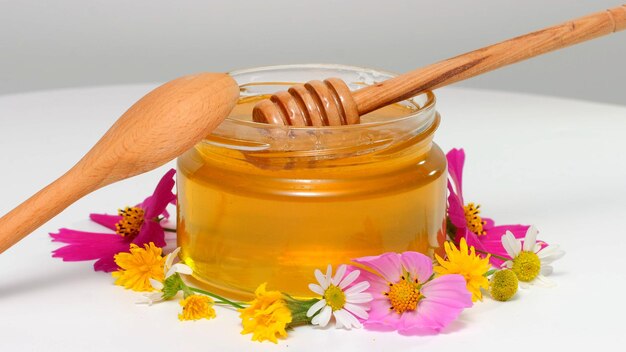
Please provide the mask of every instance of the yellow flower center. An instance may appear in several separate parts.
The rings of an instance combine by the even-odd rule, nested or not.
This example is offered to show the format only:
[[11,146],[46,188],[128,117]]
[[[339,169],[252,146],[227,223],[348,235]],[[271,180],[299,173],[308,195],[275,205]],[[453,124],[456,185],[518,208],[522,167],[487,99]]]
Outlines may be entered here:
[[417,287],[417,282],[414,283],[410,282],[403,276],[399,282],[395,284],[389,283],[390,290],[385,295],[389,298],[391,306],[390,309],[394,310],[398,313],[402,313],[406,311],[412,311],[416,309],[418,301],[422,297]]
[[540,271],[541,263],[539,257],[534,252],[526,251],[522,251],[513,261],[513,265],[512,269],[515,274],[520,281],[527,282],[531,281],[537,277]]
[[139,232],[144,221],[144,209],[137,207],[127,207],[124,209],[119,209],[118,214],[123,217],[116,225],[116,233],[124,237],[130,236],[132,237],[136,236]]
[[487,231],[484,231],[483,226],[487,223],[478,215],[480,212],[480,205],[476,205],[473,203],[469,203],[464,206],[464,212],[466,220],[467,226],[470,230],[472,232],[478,235],[485,235]]
[[502,301],[507,301],[514,296],[518,289],[518,279],[515,273],[511,270],[502,270],[495,272],[491,279],[490,286],[490,291],[491,295],[495,300]]
[[332,284],[330,284],[328,288],[324,292],[324,296],[323,296],[327,303],[327,305],[331,307],[334,312],[343,308],[346,302],[346,297],[344,292],[338,287]]

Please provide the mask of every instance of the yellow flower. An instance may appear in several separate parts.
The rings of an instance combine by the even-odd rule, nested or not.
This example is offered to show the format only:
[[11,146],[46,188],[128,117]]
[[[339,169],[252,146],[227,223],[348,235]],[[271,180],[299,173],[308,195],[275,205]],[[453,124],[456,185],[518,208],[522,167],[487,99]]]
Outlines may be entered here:
[[116,278],[115,284],[136,291],[152,291],[153,288],[149,280],[154,279],[162,282],[164,279],[164,269],[165,258],[161,256],[162,252],[161,248],[155,246],[151,241],[150,243],[141,248],[134,244],[130,244],[130,252],[122,252],[115,255],[114,260],[119,267],[118,271],[112,273],[112,277]]
[[217,317],[213,306],[214,301],[210,297],[202,295],[191,295],[186,298],[180,301],[180,304],[183,308],[182,313],[178,315],[179,320],[197,320],[205,318],[210,319]]
[[489,281],[484,275],[490,268],[489,259],[489,255],[485,258],[481,258],[475,254],[475,249],[472,245],[469,250],[466,241],[463,237],[460,243],[460,251],[451,241],[444,244],[447,260],[442,259],[440,256],[436,255],[436,259],[440,266],[436,266],[434,270],[438,275],[455,274],[459,274],[463,276],[467,283],[467,289],[472,295],[472,301],[482,300],[482,295],[481,288],[489,289]]
[[255,291],[256,298],[252,301],[248,307],[239,310],[242,321],[243,329],[242,334],[253,333],[252,340],[261,342],[267,340],[277,343],[277,337],[286,337],[287,333],[285,329],[292,320],[291,312],[282,297],[282,294],[278,291],[266,291],[266,283],[262,283]]

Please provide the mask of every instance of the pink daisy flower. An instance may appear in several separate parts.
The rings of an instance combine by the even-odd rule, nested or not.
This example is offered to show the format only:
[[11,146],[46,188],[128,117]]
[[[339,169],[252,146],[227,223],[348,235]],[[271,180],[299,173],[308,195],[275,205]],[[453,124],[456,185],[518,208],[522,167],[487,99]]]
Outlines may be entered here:
[[62,228],[56,233],[49,233],[53,241],[68,244],[53,251],[51,256],[61,258],[65,261],[80,261],[97,260],[94,265],[95,271],[113,272],[119,268],[114,260],[114,255],[121,252],[128,252],[132,243],[140,246],[152,242],[159,247],[166,246],[164,229],[160,226],[160,220],[169,216],[166,207],[170,204],[176,204],[176,196],[171,192],[175,183],[174,178],[175,172],[174,168],[165,174],[157,186],[153,194],[135,207],[128,207],[119,211],[119,215],[97,214],[90,214],[91,220],[116,232],[114,233],[100,233],[86,232]]
[[448,172],[449,174],[448,185],[449,194],[448,199],[448,217],[450,223],[454,226],[451,230],[453,238],[458,246],[461,238],[465,238],[468,246],[474,246],[480,256],[484,256],[488,253],[492,254],[490,261],[494,266],[499,266],[505,261],[501,258],[509,259],[507,252],[503,246],[500,238],[508,231],[513,234],[515,238],[523,238],[528,230],[529,226],[525,225],[505,225],[495,226],[495,222],[492,219],[480,217],[480,206],[473,203],[465,203],[463,196],[462,186],[463,170],[465,158],[465,154],[463,149],[453,149],[446,154],[448,165]]
[[472,296],[466,287],[466,282],[463,276],[455,274],[445,275],[432,279],[433,271],[432,259],[418,252],[405,252],[401,254],[395,253],[387,253],[377,256],[364,257],[353,260],[371,271],[361,271],[361,279],[370,283],[370,288],[366,291],[372,295],[373,299],[370,304],[369,317],[362,322],[366,329],[384,331],[397,330],[400,334],[409,335],[437,334],[457,318],[464,308],[472,307]]

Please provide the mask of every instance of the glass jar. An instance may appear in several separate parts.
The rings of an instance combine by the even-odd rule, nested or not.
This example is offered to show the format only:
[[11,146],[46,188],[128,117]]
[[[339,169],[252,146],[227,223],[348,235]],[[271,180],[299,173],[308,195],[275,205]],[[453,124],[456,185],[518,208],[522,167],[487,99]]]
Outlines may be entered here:
[[360,125],[294,128],[252,122],[251,111],[256,102],[295,83],[331,77],[342,78],[353,90],[393,77],[390,73],[355,67],[332,65],[291,65],[249,69],[230,73],[241,86],[241,100],[229,117],[210,135],[178,159],[178,241],[183,261],[193,269],[195,278],[211,289],[234,298],[248,299],[259,284],[267,281],[268,287],[303,297],[312,295],[307,284],[315,281],[313,271],[349,262],[353,258],[390,252],[417,251],[431,255],[441,249],[445,232],[446,182],[446,157],[432,139],[439,122],[434,95],[430,92],[363,116]]

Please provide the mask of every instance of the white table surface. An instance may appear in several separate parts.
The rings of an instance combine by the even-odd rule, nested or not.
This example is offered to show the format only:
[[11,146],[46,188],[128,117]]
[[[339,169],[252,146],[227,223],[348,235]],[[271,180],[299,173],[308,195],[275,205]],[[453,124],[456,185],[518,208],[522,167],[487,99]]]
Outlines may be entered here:
[[[464,189],[466,200],[482,203],[483,212],[500,223],[534,223],[541,231],[540,238],[550,243],[559,243],[568,254],[556,264],[552,279],[559,284],[554,288],[521,290],[513,301],[499,304],[488,298],[467,311],[442,335],[426,337],[406,337],[393,333],[334,330],[322,331],[309,327],[299,328],[278,344],[250,342],[250,335],[241,336],[237,313],[218,307],[218,319],[195,322],[178,322],[179,305],[173,302],[152,306],[136,305],[137,294],[114,285],[110,275],[93,272],[91,263],[66,263],[50,257],[50,251],[59,246],[51,243],[47,233],[63,226],[94,231],[100,228],[86,221],[89,212],[115,212],[118,208],[143,200],[169,166],[100,190],[81,200],[0,257],[0,351],[154,351],[265,350],[269,351],[372,350],[476,350],[510,352],[572,347],[599,348],[626,345],[625,323],[626,266],[624,262],[626,251],[626,106],[615,106],[537,96],[451,88],[438,90],[438,108],[443,117],[436,139],[442,148],[465,147],[467,155]],[[0,214],[5,213],[72,166],[132,103],[155,85],[131,85],[49,91],[0,97]]]

